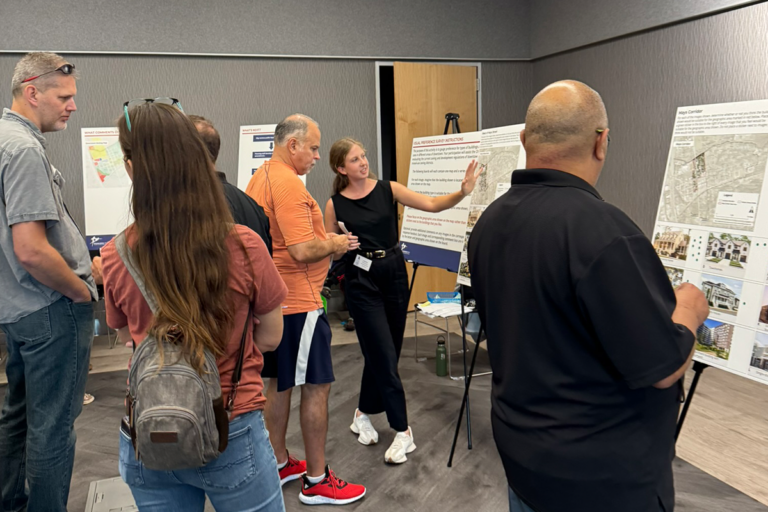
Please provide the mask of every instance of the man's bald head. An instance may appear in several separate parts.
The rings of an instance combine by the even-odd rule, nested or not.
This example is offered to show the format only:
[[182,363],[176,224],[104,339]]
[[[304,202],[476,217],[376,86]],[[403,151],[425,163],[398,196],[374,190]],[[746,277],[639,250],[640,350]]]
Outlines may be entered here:
[[576,159],[587,157],[593,150],[597,135],[595,130],[607,128],[608,121],[605,106],[599,94],[584,83],[572,80],[565,80],[548,85],[534,97],[529,106],[525,122],[525,148],[528,153],[540,159],[552,161]]

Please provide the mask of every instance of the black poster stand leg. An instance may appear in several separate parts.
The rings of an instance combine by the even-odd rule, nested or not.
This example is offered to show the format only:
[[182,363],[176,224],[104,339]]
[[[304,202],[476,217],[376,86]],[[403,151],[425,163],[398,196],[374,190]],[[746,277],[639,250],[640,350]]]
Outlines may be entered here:
[[[467,350],[466,327],[468,319],[468,314],[465,313],[465,290],[464,285],[460,285],[461,305],[461,312],[460,321],[462,329],[462,354],[464,378],[465,385],[468,381],[467,364],[466,358]],[[465,394],[467,421],[467,437],[468,449],[472,450],[471,416],[470,403],[468,394]]]
[[416,275],[419,265],[419,263],[415,262],[412,263],[413,267],[413,270],[410,284],[409,288],[409,292],[408,307],[410,307],[411,300],[415,279]]
[[[704,370],[710,366],[704,362],[694,361],[693,368],[695,374],[688,392],[682,411],[678,420],[675,436],[675,440],[677,440],[681,431],[691,402],[695,393],[699,379]],[[681,390],[681,394],[685,392]]]
[[478,333],[478,341],[475,346],[469,372],[465,381],[465,388],[455,432],[448,463],[447,466],[452,468],[452,464],[456,446],[464,412],[464,408],[468,403],[469,398],[468,395],[471,383],[472,376],[473,374],[479,347],[483,332],[483,328],[482,325]]

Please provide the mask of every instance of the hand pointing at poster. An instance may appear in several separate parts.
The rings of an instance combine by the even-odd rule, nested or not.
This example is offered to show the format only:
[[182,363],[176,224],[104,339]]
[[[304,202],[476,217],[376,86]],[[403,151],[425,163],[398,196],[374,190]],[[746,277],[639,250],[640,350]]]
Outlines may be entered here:
[[463,180],[461,186],[461,192],[466,196],[470,195],[473,191],[478,177],[482,173],[486,166],[479,166],[479,162],[473,159],[468,166]]

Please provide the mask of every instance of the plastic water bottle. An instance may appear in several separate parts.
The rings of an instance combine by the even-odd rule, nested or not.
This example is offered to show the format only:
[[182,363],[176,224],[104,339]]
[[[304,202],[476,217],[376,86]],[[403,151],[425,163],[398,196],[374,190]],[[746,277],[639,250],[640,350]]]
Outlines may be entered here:
[[447,352],[445,343],[445,339],[441,336],[437,337],[436,358],[436,375],[441,377],[447,375]]

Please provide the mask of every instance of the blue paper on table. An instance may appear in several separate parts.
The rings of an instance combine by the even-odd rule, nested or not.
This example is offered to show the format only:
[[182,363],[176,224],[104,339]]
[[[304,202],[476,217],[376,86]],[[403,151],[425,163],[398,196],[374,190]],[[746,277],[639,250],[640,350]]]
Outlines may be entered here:
[[433,304],[450,303],[461,304],[461,296],[460,292],[428,292],[427,295],[428,301]]

